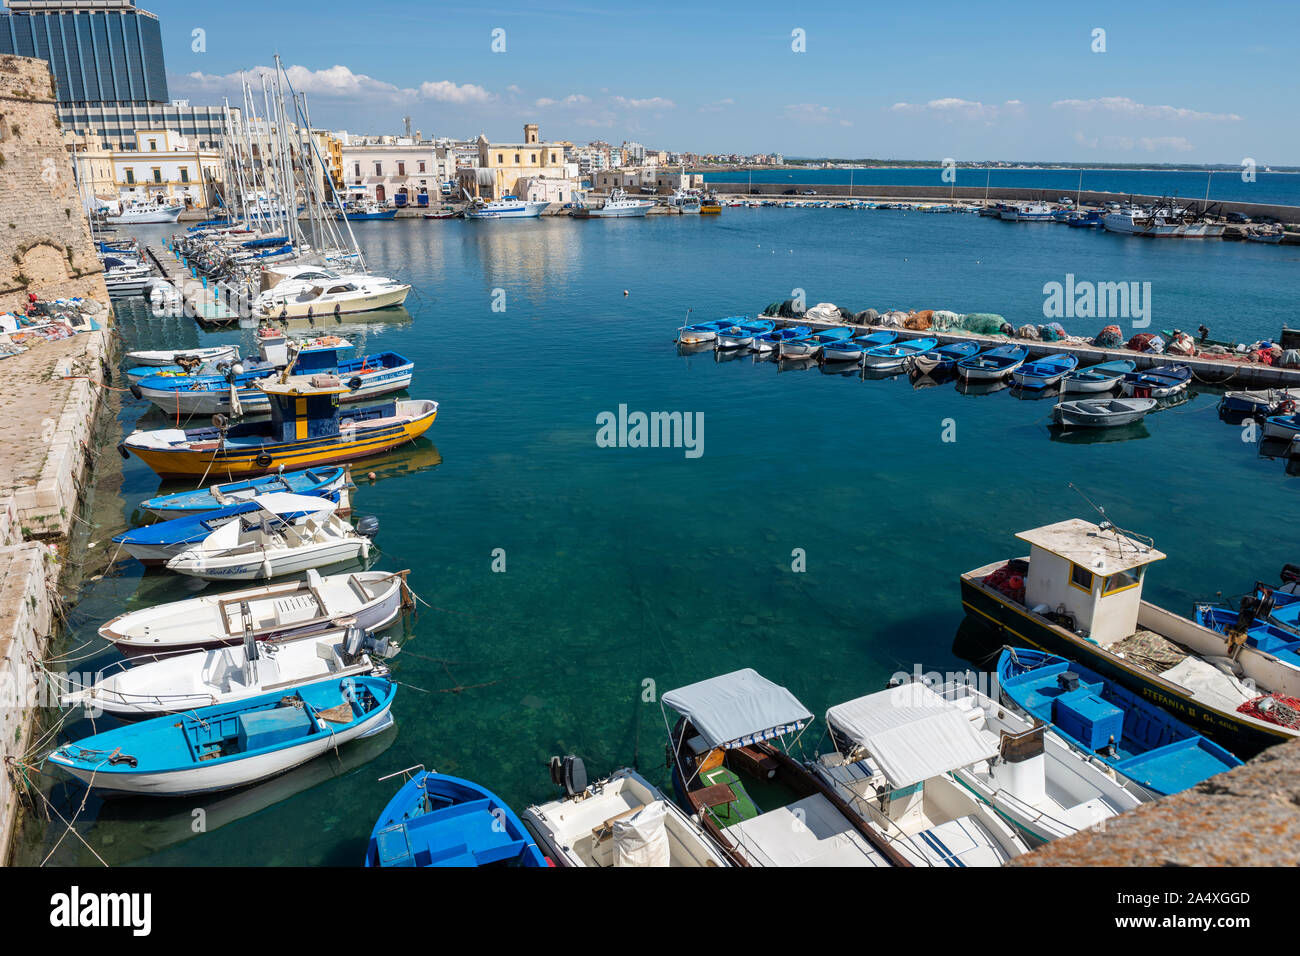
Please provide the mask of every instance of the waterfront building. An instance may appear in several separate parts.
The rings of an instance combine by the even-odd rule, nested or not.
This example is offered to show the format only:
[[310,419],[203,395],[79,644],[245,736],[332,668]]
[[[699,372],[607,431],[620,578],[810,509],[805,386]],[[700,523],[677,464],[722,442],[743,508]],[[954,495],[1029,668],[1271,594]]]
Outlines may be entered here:
[[482,133],[477,142],[478,149],[477,166],[471,169],[457,169],[457,183],[469,195],[489,199],[497,199],[509,195],[518,195],[519,180],[555,179],[564,178],[565,156],[562,144],[541,142],[539,135],[539,127],[535,124],[525,124],[523,143],[490,143]]
[[435,197],[439,194],[442,181],[436,171],[435,152],[432,142],[417,142],[407,137],[379,137],[374,141],[352,138],[340,145],[344,184],[351,198],[363,196],[382,204],[391,202],[404,191],[410,204],[417,205],[420,194]]
[[156,197],[192,208],[207,208],[215,203],[217,190],[221,188],[221,154],[219,150],[201,148],[189,138],[168,130],[136,130],[134,148],[127,150],[113,150],[102,139],[66,132],[64,139],[74,158],[83,201],[89,208],[112,207],[122,203],[150,201]]

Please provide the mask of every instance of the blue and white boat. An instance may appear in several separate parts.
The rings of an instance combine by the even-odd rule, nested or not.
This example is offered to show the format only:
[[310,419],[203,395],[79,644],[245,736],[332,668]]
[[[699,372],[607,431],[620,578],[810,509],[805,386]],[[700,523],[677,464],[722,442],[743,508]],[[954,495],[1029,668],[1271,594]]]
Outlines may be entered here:
[[1293,413],[1282,415],[1271,415],[1265,418],[1261,432],[1262,438],[1289,441],[1300,435],[1300,414]]
[[1114,360],[1083,368],[1076,368],[1067,373],[1061,382],[1062,393],[1092,393],[1109,391],[1115,387],[1125,375],[1136,369],[1136,363],[1130,360]]
[[537,218],[550,203],[543,201],[533,201],[521,200],[516,197],[508,195],[498,200],[485,201],[481,199],[475,199],[464,210],[465,218],[475,220],[492,220]]
[[981,347],[979,343],[972,341],[961,341],[938,346],[926,353],[926,357],[935,362],[934,368],[947,370],[955,367],[957,363],[965,359],[979,354]]
[[93,787],[107,792],[163,796],[208,793],[257,783],[305,763],[350,740],[375,734],[392,724],[390,710],[397,684],[381,677],[350,676],[300,687],[290,692],[279,690],[237,702],[197,708],[178,715],[163,716],[109,730],[60,747],[48,755],[47,760]]
[[1066,220],[1066,224],[1072,228],[1092,228],[1099,229],[1104,226],[1104,220],[1099,212],[1093,211],[1086,213],[1076,213],[1072,215]]
[[405,783],[380,814],[370,836],[364,864],[368,867],[546,867],[551,865],[513,810],[488,789],[462,778],[421,770]]
[[1012,373],[1013,383],[1023,388],[1042,389],[1057,384],[1066,374],[1078,367],[1078,357],[1072,354],[1058,353],[1026,363]]
[[1004,205],[999,214],[999,218],[1005,221],[1038,221],[1049,222],[1053,221],[1053,211],[1050,205],[1040,202],[1026,202],[1022,203],[1009,203]]
[[897,338],[897,333],[892,331],[878,331],[867,335],[825,344],[822,350],[822,359],[826,362],[850,362],[861,365],[863,354],[868,350],[893,343]]
[[957,371],[963,378],[973,381],[990,381],[1003,379],[1022,365],[1027,357],[1029,351],[1025,346],[1008,343],[979,354],[957,361]]
[[778,354],[780,359],[795,358],[806,358],[818,355],[825,345],[845,341],[853,336],[854,328],[847,326],[841,326],[820,331],[802,339],[779,343]]
[[1165,398],[1186,390],[1193,373],[1188,365],[1172,364],[1154,367],[1146,370],[1129,372],[1122,378],[1123,396],[1130,397]]
[[[150,401],[168,415],[257,415],[270,413],[270,401],[259,384],[276,370],[260,364],[238,372],[233,369],[223,375],[174,376],[155,375],[143,378],[130,387],[132,394]],[[293,367],[295,375],[327,374],[336,376],[349,389],[339,397],[342,402],[360,402],[407,388],[411,384],[414,362],[399,353],[387,351],[347,360],[338,358],[338,349],[322,348],[299,353]]]
[[205,539],[219,528],[244,516],[274,515],[277,523],[290,524],[322,509],[322,498],[337,503],[340,495],[336,490],[333,495],[309,496],[278,492],[272,492],[200,514],[174,518],[150,525],[134,528],[116,535],[111,540],[128,554],[147,566],[162,565]]
[[677,331],[677,343],[689,345],[702,344],[715,341],[719,331],[725,329],[752,322],[751,316],[743,315],[738,315],[717,320],[680,327]]
[[1155,796],[1178,793],[1208,778],[1241,765],[1242,761],[1159,707],[1081,665],[1043,651],[1024,648],[1006,648],[998,659],[998,678],[1003,696],[1029,715],[1040,720],[1077,747],[1093,755]]
[[[1293,626],[1288,626],[1265,619],[1251,621],[1246,628],[1246,645],[1265,652],[1294,667],[1300,668],[1300,635]],[[1226,635],[1237,627],[1240,613],[1225,607],[1198,603],[1194,609],[1193,620],[1202,626]],[[1294,614],[1294,608],[1286,608],[1285,613]]]
[[170,519],[204,514],[272,492],[286,492],[297,495],[325,497],[337,502],[341,491],[348,483],[347,469],[339,466],[272,474],[247,480],[213,485],[207,488],[152,497],[141,502],[139,507],[164,519]]
[[864,367],[879,370],[883,370],[900,368],[906,359],[926,353],[937,345],[937,339],[933,337],[914,338],[871,347],[863,352],[862,359]]
[[750,347],[756,352],[765,352],[777,350],[782,342],[801,340],[813,334],[811,328],[807,326],[795,326],[771,331],[755,337]]
[[719,349],[741,348],[750,346],[757,335],[765,334],[773,331],[774,324],[773,320],[752,320],[717,329],[715,341],[715,347]]

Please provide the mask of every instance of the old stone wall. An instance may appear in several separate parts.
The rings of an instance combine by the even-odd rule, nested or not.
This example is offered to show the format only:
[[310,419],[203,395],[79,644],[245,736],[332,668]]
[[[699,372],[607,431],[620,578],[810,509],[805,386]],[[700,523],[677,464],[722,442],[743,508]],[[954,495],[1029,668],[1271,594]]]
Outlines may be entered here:
[[0,55],[0,311],[23,306],[30,292],[47,299],[80,296],[108,302],[101,267],[95,255],[89,227],[73,176],[72,158],[65,149],[56,114],[52,78],[46,61]]

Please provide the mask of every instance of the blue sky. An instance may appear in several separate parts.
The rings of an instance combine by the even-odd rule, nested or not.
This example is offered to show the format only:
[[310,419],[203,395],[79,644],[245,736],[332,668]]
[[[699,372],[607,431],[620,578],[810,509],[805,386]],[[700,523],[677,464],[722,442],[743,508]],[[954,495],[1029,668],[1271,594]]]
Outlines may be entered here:
[[[1294,42],[1300,31],[1300,3],[1142,4],[943,3],[703,4],[664,2],[602,6],[562,3],[433,5],[383,0],[347,5],[296,0],[228,0],[218,7],[168,0],[137,0],[161,18],[172,96],[210,104],[237,90],[237,72],[270,64],[277,51],[309,97],[314,125],[368,134],[399,132],[404,114],[426,135],[517,139],[523,122],[538,121],[544,139],[634,141],[669,149],[898,158],[1012,159],[1105,162],[1239,162],[1246,156],[1271,165],[1300,165]],[[504,30],[505,52],[492,52],[493,30]],[[203,52],[192,50],[194,29],[205,30]],[[803,30],[805,52],[792,50],[794,30]],[[1105,52],[1094,52],[1096,29],[1104,30]]]

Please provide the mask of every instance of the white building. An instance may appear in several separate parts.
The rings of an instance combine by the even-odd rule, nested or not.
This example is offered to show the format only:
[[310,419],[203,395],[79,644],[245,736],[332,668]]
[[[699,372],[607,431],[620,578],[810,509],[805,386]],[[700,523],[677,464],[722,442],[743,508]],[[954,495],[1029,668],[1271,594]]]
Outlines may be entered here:
[[418,197],[422,194],[432,197],[426,201],[432,203],[439,197],[441,183],[445,180],[432,143],[397,137],[381,137],[390,142],[344,141],[341,148],[343,180],[346,191],[353,196],[362,194],[377,202],[391,205],[403,191],[409,205],[420,205]]
[[219,188],[222,171],[220,150],[198,148],[189,138],[168,130],[136,130],[134,150],[109,151],[108,156],[119,199],[123,201],[145,201],[158,196],[183,203],[187,207],[207,207],[214,202],[213,188]]

